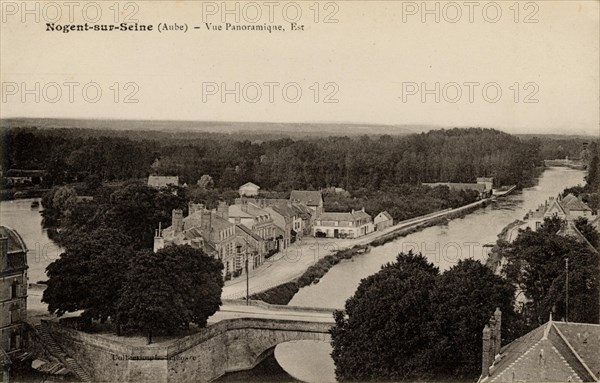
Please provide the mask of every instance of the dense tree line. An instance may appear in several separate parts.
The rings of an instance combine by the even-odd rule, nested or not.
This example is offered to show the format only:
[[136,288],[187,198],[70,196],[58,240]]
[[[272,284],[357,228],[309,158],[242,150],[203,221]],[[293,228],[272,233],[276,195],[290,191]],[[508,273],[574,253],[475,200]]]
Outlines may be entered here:
[[3,135],[3,145],[7,150],[2,169],[46,169],[50,174],[49,181],[60,185],[67,173],[84,173],[97,175],[104,181],[146,177],[150,172],[179,175],[182,182],[194,185],[204,175],[209,175],[218,188],[235,188],[248,181],[253,181],[265,189],[276,190],[289,190],[293,188],[314,189],[330,186],[342,187],[351,192],[363,188],[374,190],[402,184],[443,181],[456,182],[472,182],[478,176],[494,176],[499,184],[519,184],[531,177],[532,168],[540,163],[541,142],[535,139],[525,140],[495,130],[478,128],[441,130],[403,136],[376,136],[312,138],[293,140],[288,138],[265,141],[236,140],[232,136],[215,134],[194,135],[186,140],[186,133],[163,135],[161,140],[139,140],[113,135],[107,131],[104,136],[87,134],[81,130],[57,130],[26,128],[11,128]]

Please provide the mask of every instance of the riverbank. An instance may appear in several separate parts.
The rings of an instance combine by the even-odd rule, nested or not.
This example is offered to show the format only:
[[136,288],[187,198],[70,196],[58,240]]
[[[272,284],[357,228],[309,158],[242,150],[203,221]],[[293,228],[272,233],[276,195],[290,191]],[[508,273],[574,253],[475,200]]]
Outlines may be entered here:
[[354,245],[352,248],[339,250],[318,260],[314,265],[309,266],[307,270],[298,278],[271,288],[262,292],[250,295],[250,299],[259,300],[272,304],[287,305],[297,292],[302,288],[317,282],[334,266],[343,260],[347,260],[351,259],[355,256],[364,254],[369,252],[372,247],[378,247],[402,237],[404,237],[432,226],[447,224],[450,220],[464,217],[475,210],[486,206],[492,201],[489,199],[484,199],[468,205],[458,208],[430,214],[428,218],[426,216],[418,218],[416,223],[412,224],[400,223],[398,228],[377,237],[367,243]]
[[485,265],[489,268],[495,273],[498,273],[499,267],[501,266],[502,258],[498,253],[497,248],[499,241],[510,242],[510,237],[512,231],[525,223],[525,221],[517,219],[504,227],[498,235],[498,239],[496,243],[490,252],[486,260]]

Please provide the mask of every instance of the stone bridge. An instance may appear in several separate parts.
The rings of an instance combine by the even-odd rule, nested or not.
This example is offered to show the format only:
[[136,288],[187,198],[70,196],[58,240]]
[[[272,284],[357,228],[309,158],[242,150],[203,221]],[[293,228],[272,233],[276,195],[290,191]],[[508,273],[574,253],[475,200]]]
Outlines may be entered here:
[[334,322],[332,314],[334,310],[272,305],[252,300],[248,307],[243,300],[225,301],[219,312],[209,319],[209,325],[195,334],[174,339],[162,340],[150,345],[143,344],[143,337],[117,337],[111,334],[91,334],[64,327],[55,322],[49,323],[50,334],[68,355],[76,360],[82,368],[92,376],[93,381],[104,382],[122,381],[127,382],[188,382],[211,381],[227,373],[251,369],[272,353],[277,344],[293,341],[306,340],[330,341],[329,330]]

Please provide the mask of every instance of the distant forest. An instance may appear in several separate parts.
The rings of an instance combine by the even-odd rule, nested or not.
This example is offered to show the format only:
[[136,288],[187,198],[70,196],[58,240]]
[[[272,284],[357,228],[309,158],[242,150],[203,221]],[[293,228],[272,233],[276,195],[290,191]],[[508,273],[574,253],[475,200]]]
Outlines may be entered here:
[[577,157],[581,149],[581,141],[576,139],[562,141],[550,139],[522,138],[494,130],[482,128],[438,130],[425,133],[396,136],[389,135],[293,139],[287,138],[261,140],[258,134],[254,140],[240,139],[234,135],[214,133],[106,131],[83,129],[8,128],[2,136],[3,170],[16,169],[45,169],[52,184],[62,184],[68,174],[98,175],[104,182],[146,178],[150,174],[179,175],[181,183],[194,184],[206,173],[212,177],[218,189],[235,189],[244,182],[253,181],[266,190],[285,191],[292,189],[315,189],[333,186],[352,191],[363,189],[374,190],[407,184],[414,185],[424,182],[473,182],[477,176],[493,176],[499,185],[515,184],[526,185],[534,174],[534,168],[541,165],[543,159],[561,156]]

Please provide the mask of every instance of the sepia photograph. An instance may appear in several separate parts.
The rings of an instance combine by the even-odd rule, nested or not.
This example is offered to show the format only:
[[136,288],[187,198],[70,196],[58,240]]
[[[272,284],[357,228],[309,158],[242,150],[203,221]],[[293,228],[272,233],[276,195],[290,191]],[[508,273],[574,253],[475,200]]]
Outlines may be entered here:
[[84,382],[128,383],[387,382],[493,383],[600,382],[600,0],[333,0],[0,0],[0,217],[2,382],[41,383]]

